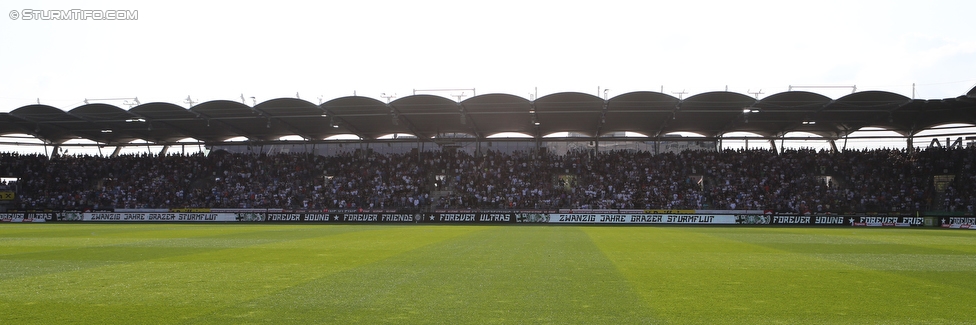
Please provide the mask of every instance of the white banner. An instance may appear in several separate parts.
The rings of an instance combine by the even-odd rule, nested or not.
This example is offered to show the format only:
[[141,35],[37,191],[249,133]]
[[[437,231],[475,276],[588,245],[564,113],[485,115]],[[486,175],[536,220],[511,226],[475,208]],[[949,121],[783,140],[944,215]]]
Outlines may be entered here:
[[22,223],[35,223],[46,222],[46,220],[45,219],[37,218],[32,219],[16,218],[3,218],[5,219],[0,219],[0,222]]
[[976,225],[976,217],[948,217],[945,223],[947,224],[966,225]]
[[960,229],[965,229],[976,230],[976,224],[943,224],[942,226],[943,228]]
[[548,220],[549,223],[583,223],[606,224],[736,224],[736,219],[735,215],[702,215],[698,214],[680,215],[654,214],[550,214]]
[[82,221],[97,221],[136,222],[147,221],[154,222],[230,222],[237,221],[237,215],[233,213],[100,213],[83,213]]

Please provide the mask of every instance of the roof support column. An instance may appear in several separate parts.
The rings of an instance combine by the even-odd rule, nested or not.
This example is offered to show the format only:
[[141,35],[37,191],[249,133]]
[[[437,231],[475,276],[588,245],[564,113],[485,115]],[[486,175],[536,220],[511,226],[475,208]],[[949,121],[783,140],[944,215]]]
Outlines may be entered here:
[[828,140],[828,141],[830,145],[832,153],[836,153],[839,152],[838,147],[837,149],[836,143],[834,139],[833,139]]
[[168,151],[170,147],[170,145],[164,145],[158,154],[158,156],[165,156]]
[[112,154],[111,155],[112,158],[114,158],[118,157],[122,149],[122,146],[116,146]]
[[769,139],[768,142],[769,140],[770,147],[772,151],[778,155],[779,154],[779,150],[778,152],[775,142],[775,139]]
[[[60,149],[60,145],[54,145],[50,155],[50,158],[55,158],[59,156]],[[46,149],[46,144],[45,146],[45,151]]]
[[537,138],[534,139],[535,145],[535,152],[534,156],[537,157],[539,157],[541,152],[542,146],[541,139]]
[[907,137],[907,152],[912,153],[916,152],[915,151],[914,145],[913,142],[913,135],[911,135]]

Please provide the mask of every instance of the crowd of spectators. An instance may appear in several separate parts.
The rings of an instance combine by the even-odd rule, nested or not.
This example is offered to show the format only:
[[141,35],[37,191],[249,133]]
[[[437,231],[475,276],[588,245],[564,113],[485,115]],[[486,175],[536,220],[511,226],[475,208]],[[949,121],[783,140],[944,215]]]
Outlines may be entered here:
[[330,157],[307,154],[232,154],[218,151],[210,155],[126,155],[117,157],[24,155],[13,153],[0,153],[0,177],[19,180],[6,186],[16,188],[16,200],[9,209],[88,209],[205,207],[214,208],[366,209],[666,209],[767,210],[782,212],[903,212],[936,210],[973,212],[976,199],[976,173],[972,172],[976,149],[946,149],[938,148],[912,152],[892,149],[833,152],[791,149],[781,153],[763,150],[729,151],[689,151],[658,154],[628,151],[605,152],[581,151],[560,155],[520,152],[510,154],[488,151],[474,156],[462,151],[428,152],[404,154],[346,154]]

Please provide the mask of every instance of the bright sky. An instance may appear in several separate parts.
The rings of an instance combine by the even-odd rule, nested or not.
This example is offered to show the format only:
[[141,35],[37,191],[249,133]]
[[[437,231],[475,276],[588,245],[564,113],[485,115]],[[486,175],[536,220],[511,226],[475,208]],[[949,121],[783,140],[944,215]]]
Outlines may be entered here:
[[[762,91],[764,96],[787,90],[789,86],[857,86],[858,90],[885,90],[912,97],[912,83],[916,84],[915,98],[934,99],[960,96],[976,86],[976,25],[976,1],[605,1],[324,1],[318,4],[286,1],[167,2],[139,3],[124,1],[13,1],[0,5],[4,12],[31,10],[138,10],[138,20],[122,21],[0,19],[0,113],[38,102],[68,110],[83,104],[83,99],[138,97],[142,103],[159,101],[181,104],[188,95],[198,102],[219,99],[240,100],[241,95],[261,102],[273,98],[298,96],[313,103],[354,94],[380,99],[381,92],[409,96],[413,89],[475,88],[478,94],[509,93],[528,98],[538,88],[539,96],[557,92],[574,91],[596,94],[599,86],[612,96],[639,90],[697,93],[726,89],[742,93]],[[812,90],[836,99],[850,90]]]

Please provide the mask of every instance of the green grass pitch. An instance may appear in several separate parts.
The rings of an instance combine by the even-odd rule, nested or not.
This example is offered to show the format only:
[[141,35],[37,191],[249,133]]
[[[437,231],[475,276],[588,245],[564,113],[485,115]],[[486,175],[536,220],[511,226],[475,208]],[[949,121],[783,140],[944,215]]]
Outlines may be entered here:
[[976,231],[932,229],[729,227],[495,226],[215,224],[0,224],[0,324],[579,324],[976,324]]

